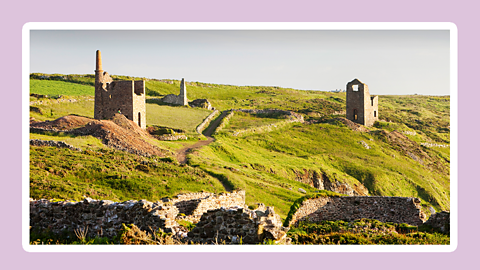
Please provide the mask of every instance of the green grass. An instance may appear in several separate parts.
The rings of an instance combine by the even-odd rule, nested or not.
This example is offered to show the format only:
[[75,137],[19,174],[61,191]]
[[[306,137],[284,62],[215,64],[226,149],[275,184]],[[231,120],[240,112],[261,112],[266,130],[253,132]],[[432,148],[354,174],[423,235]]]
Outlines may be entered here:
[[[66,149],[61,149],[50,147],[32,147],[30,149],[30,197],[37,199],[43,198],[47,199],[80,200],[85,196],[100,200],[105,199],[116,201],[135,200],[145,199],[151,201],[157,201],[164,197],[171,196],[182,193],[205,191],[218,193],[226,191],[218,180],[210,176],[200,169],[183,166],[168,162],[163,162],[162,159],[144,158],[124,152],[107,149],[98,149],[94,151],[87,151],[79,152]],[[147,165],[141,163],[146,161]]]
[[104,149],[108,148],[102,144],[101,140],[92,136],[77,136],[60,132],[60,133],[46,132],[42,134],[36,133],[30,133],[30,139],[49,140],[58,141],[62,141],[75,147],[84,150],[88,149],[97,150],[97,148]]
[[199,108],[191,108],[176,106],[159,105],[150,103],[147,103],[146,105],[147,115],[147,125],[152,125],[165,126],[173,128],[185,130],[192,133],[196,132],[196,127],[213,111]]
[[245,129],[255,127],[259,127],[267,125],[272,124],[278,123],[287,119],[285,117],[266,114],[267,115],[261,114],[253,114],[242,112],[235,112],[233,117],[225,128],[227,130],[234,130]]
[[[243,182],[239,181],[238,186],[246,185],[246,189],[252,189],[252,193],[247,192],[247,201],[249,196],[254,196],[260,200],[266,200],[269,196],[267,190],[270,183],[287,183],[294,186],[296,176],[295,172],[316,171],[320,174],[325,173],[331,180],[347,183],[352,187],[356,184],[361,183],[368,188],[370,195],[420,197],[423,201],[425,207],[432,205],[435,209],[449,209],[449,178],[441,170],[426,167],[398,151],[389,144],[368,133],[361,133],[352,131],[346,127],[324,124],[305,125],[295,124],[285,128],[262,134],[252,134],[241,138],[225,135],[216,135],[217,141],[191,155],[191,164],[208,167],[215,166],[224,171],[229,167],[235,170],[228,170],[231,179],[244,179]],[[425,149],[441,166],[449,166],[435,150]],[[283,204],[291,204],[293,197],[289,197],[285,202],[280,199],[272,204],[281,208]],[[372,148],[367,150],[360,144],[361,140],[367,142]],[[288,211],[283,208],[281,214],[284,218]],[[280,190],[270,190],[275,194]]]
[[446,245],[450,244],[450,236],[439,233],[422,231],[422,229],[415,226],[406,226],[405,224],[383,223],[375,220],[365,219],[350,222],[340,221],[325,221],[318,223],[301,222],[298,226],[290,229],[288,233],[288,237],[292,237],[292,244],[321,245],[420,245]]
[[83,96],[88,95],[93,97],[95,90],[93,86],[83,85],[75,83],[62,81],[44,80],[38,80],[30,79],[30,93],[53,96]]

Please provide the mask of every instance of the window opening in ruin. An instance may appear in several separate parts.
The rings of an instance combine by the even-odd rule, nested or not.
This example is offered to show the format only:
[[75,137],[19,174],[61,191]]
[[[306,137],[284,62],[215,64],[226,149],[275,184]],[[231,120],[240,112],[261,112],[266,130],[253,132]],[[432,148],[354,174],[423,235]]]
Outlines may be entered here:
[[138,112],[138,126],[141,127],[141,112]]
[[374,100],[375,99],[371,98],[371,106],[374,106]]
[[374,111],[374,117],[376,117],[376,111]]
[[353,91],[358,91],[358,85],[353,85],[352,87]]
[[355,108],[353,112],[354,116],[354,120],[357,120],[358,118],[358,112]]

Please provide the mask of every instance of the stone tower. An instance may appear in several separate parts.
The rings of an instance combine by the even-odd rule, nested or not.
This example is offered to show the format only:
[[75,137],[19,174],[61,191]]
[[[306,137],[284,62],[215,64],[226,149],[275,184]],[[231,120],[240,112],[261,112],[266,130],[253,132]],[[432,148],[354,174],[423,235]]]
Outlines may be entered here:
[[185,106],[188,105],[188,101],[187,97],[186,86],[184,78],[183,77],[181,83],[180,88],[179,101],[179,105]]
[[370,96],[368,86],[357,79],[355,79],[348,83],[346,87],[346,118],[356,123],[361,124],[367,126],[372,126],[376,120],[378,122],[378,96]]
[[146,129],[146,117],[145,94],[145,81],[113,81],[107,72],[103,71],[102,65],[101,52],[97,49],[96,54],[95,87],[95,95],[94,118],[97,119],[110,119],[117,113],[123,114],[127,119],[131,120],[142,128]]

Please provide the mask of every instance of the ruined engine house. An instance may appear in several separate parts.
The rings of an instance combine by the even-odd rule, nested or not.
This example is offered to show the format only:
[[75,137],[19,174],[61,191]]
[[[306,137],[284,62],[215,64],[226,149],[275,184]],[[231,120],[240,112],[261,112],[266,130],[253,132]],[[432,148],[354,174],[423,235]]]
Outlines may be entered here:
[[378,96],[370,96],[368,86],[357,79],[355,79],[348,83],[346,87],[346,118],[356,123],[361,124],[367,126],[373,126],[374,122],[378,120]]
[[146,128],[146,117],[145,94],[145,81],[114,81],[107,72],[103,70],[102,65],[101,52],[97,49],[96,54],[95,87],[94,119],[109,119],[117,113],[121,113],[128,119],[133,121],[140,127],[144,129]]

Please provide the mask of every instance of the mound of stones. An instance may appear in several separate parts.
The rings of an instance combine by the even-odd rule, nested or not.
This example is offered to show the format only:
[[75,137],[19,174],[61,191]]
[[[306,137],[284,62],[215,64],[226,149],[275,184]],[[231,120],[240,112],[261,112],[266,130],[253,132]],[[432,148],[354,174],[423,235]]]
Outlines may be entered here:
[[145,141],[145,139],[152,138],[150,134],[141,128],[132,121],[127,119],[123,114],[117,114],[109,120],[97,120],[80,116],[70,115],[59,118],[53,121],[37,122],[32,122],[29,129],[33,132],[38,132],[49,131],[70,133],[75,135],[84,136],[90,135],[97,138],[101,139],[103,144],[119,150],[142,156],[152,156],[152,155],[164,157],[168,151],[164,150]]

